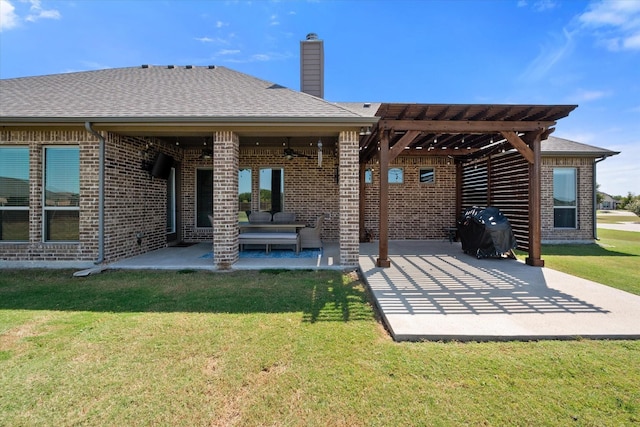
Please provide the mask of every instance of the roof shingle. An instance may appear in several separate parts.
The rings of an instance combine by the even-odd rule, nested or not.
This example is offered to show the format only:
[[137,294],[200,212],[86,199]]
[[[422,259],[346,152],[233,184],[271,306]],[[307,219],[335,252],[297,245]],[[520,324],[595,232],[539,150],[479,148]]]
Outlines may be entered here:
[[163,118],[207,118],[211,117],[228,118],[363,118],[351,110],[310,95],[300,92],[223,67],[170,67],[150,66],[112,69],[0,80],[0,117],[4,119],[11,118],[68,118],[117,118],[128,119]]

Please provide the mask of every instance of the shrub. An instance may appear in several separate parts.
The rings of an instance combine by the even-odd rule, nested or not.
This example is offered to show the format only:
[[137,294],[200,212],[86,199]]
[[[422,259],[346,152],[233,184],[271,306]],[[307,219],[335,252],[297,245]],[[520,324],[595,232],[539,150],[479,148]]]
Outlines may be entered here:
[[638,216],[640,216],[640,200],[638,199],[635,200],[627,205],[627,210],[628,210],[634,213]]

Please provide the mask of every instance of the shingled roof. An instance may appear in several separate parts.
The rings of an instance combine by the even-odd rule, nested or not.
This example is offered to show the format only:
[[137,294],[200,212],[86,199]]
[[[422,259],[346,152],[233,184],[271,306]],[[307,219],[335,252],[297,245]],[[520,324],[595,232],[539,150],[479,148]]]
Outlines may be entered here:
[[577,157],[607,157],[619,154],[619,152],[614,151],[581,143],[567,139],[549,136],[549,138],[541,142],[541,151],[542,155],[549,156],[557,155]]
[[30,121],[113,120],[165,120],[169,119],[188,120],[235,119],[256,120],[272,118],[283,119],[329,119],[333,121],[372,121],[367,117],[340,105],[223,67],[202,67],[142,66],[0,80],[0,116],[2,120]]

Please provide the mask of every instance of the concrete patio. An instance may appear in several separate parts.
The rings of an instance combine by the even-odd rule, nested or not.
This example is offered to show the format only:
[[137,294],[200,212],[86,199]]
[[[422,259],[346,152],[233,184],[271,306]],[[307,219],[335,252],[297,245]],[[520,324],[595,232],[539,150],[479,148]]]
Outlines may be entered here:
[[[186,269],[217,271],[211,254],[212,248],[212,243],[198,243],[191,246],[183,247],[168,247],[111,263],[107,268],[118,269],[165,269],[169,270]],[[241,254],[240,259],[233,266],[233,270],[251,270],[284,268],[289,269],[341,269],[339,262],[339,245],[334,242],[324,242],[322,251],[313,251],[312,256],[303,251],[299,257],[291,250],[281,251],[285,257],[279,257],[275,254],[271,256],[260,256],[263,251],[256,251],[255,257],[246,257]]]
[[519,261],[510,259],[477,259],[462,252],[460,244],[434,241],[393,241],[388,245],[392,267],[385,269],[376,267],[377,243],[361,244],[360,266],[362,275],[368,284],[387,328],[396,341],[439,340],[517,340],[590,338],[605,339],[640,339],[640,296],[632,294],[546,268],[530,267]]

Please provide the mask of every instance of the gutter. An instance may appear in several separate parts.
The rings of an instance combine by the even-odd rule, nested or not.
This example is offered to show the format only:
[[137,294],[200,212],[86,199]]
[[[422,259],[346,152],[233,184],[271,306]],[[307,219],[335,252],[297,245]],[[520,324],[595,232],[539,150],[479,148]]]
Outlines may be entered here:
[[593,179],[593,214],[592,212],[593,217],[592,221],[593,225],[593,236],[594,240],[598,241],[599,239],[597,235],[597,184],[596,173],[597,163],[601,162],[607,158],[607,156],[604,156],[594,161],[593,166],[593,173],[592,171]]
[[99,140],[99,186],[98,209],[98,257],[94,264],[100,264],[104,262],[104,195],[105,147],[105,141],[104,137],[93,129],[91,123],[87,121],[85,124],[85,129]]

